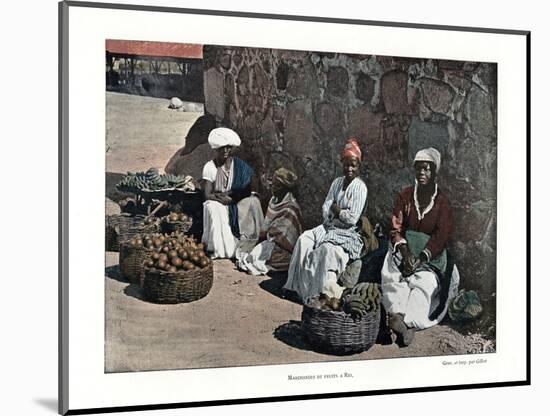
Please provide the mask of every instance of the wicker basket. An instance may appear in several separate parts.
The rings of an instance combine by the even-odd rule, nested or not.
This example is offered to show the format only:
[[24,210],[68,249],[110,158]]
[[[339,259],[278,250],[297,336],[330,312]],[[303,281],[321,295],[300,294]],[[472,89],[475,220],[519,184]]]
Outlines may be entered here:
[[136,215],[122,214],[117,217],[118,239],[119,244],[127,241],[131,239],[138,234],[150,233],[154,233],[159,231],[159,227],[158,222],[154,222],[146,225],[143,223],[146,217],[147,216],[141,215]]
[[359,320],[354,321],[351,316],[342,311],[325,310],[318,307],[318,299],[315,298],[303,306],[302,317],[302,329],[314,349],[322,352],[340,355],[356,353],[368,350],[376,341],[379,330],[380,318],[380,307],[375,311],[369,312]]
[[154,251],[145,247],[133,247],[127,243],[123,243],[120,245],[119,264],[120,274],[131,283],[133,283],[141,285],[145,273],[144,261],[150,258]]
[[115,225],[116,221],[116,217],[119,215],[111,215],[105,217],[105,251],[112,251],[119,252],[118,236]]
[[153,268],[146,269],[143,284],[143,288],[147,298],[151,301],[156,303],[167,304],[191,302],[205,297],[209,292],[212,286],[213,280],[213,267],[211,261],[208,266],[204,268],[185,271],[169,272],[163,271]]
[[186,221],[169,221],[165,218],[161,223],[161,229],[162,233],[170,234],[173,232],[180,232],[186,234],[190,229],[193,223],[190,218]]

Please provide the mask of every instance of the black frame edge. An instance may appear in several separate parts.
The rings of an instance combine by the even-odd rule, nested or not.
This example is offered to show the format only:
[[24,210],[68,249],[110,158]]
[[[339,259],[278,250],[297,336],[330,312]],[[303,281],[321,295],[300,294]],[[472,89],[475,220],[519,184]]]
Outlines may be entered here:
[[68,67],[68,19],[69,3],[61,0],[58,4],[58,143],[58,310],[58,413],[64,415],[69,411],[68,348],[68,307],[69,303],[68,290],[68,158]]
[[448,391],[470,390],[484,388],[507,387],[526,386],[531,384],[526,381],[517,381],[512,382],[487,383],[479,384],[441,386],[433,387],[426,387],[399,389],[391,389],[367,391],[304,395],[292,396],[268,397],[263,397],[251,399],[243,399],[221,400],[202,402],[191,402],[127,406],[69,410],[68,415],[79,415],[100,413],[107,413],[154,410],[162,410],[179,409],[197,407],[201,406],[206,407],[228,405],[234,405],[260,403],[285,402],[289,401],[327,399],[338,398],[363,397],[377,395],[403,394]]
[[70,6],[93,8],[124,10],[157,12],[194,14],[199,15],[211,15],[229,17],[238,17],[282,20],[314,22],[327,22],[331,23],[394,27],[436,30],[463,31],[483,33],[515,35],[526,35],[530,31],[520,30],[514,30],[494,28],[485,28],[461,26],[398,22],[393,22],[343,18],[335,18],[316,16],[290,15],[253,12],[218,10],[185,8],[162,6],[157,6],[130,4],[107,3],[67,0],[66,3]]
[[531,32],[527,32],[526,35],[526,156],[527,160],[526,173],[526,197],[527,201],[526,233],[526,264],[526,304],[527,308],[526,315],[526,380],[529,385],[531,384]]

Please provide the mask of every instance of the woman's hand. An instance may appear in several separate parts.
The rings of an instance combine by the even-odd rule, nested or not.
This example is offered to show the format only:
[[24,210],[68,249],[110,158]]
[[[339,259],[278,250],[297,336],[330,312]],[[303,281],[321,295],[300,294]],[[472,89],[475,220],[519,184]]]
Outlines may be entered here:
[[205,200],[211,200],[216,201],[224,205],[229,205],[234,202],[227,192],[215,192],[213,183],[207,180],[202,180],[202,187],[204,194]]
[[233,203],[233,199],[225,193],[218,193],[220,194],[216,194],[216,199],[221,203],[224,205],[229,205]]
[[336,218],[338,218],[340,213],[341,209],[335,201],[331,204],[330,210]]
[[406,277],[407,277],[413,274],[421,263],[421,261],[411,254],[410,256],[405,259],[404,260],[404,265],[402,274]]
[[402,273],[405,278],[413,274],[418,267],[421,263],[421,260],[415,257],[413,253],[410,250],[407,244],[403,244],[399,246],[399,249],[403,259],[403,269]]
[[258,243],[259,243],[266,240],[267,236],[266,237],[266,232],[264,231],[260,231],[258,239]]

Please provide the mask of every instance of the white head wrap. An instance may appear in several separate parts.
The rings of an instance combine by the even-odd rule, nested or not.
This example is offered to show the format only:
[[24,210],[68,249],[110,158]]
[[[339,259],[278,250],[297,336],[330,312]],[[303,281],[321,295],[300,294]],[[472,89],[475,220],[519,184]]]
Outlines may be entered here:
[[423,149],[417,152],[413,162],[423,161],[426,162],[431,162],[435,164],[436,173],[438,172],[440,167],[441,161],[441,157],[440,153],[436,148],[429,148]]
[[228,146],[240,146],[241,142],[240,138],[236,132],[228,128],[223,127],[219,127],[212,130],[208,137],[208,142],[212,149],[217,149],[221,147]]

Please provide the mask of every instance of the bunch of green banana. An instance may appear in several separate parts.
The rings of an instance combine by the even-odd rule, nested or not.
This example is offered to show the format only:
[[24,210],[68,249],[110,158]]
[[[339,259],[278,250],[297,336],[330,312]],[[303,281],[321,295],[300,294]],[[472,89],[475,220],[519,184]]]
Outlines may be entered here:
[[174,188],[183,188],[184,186],[189,184],[192,180],[193,179],[189,176],[181,176],[170,174],[164,174],[163,177],[167,184],[167,187]]
[[381,297],[378,283],[369,283],[365,282],[363,283],[359,283],[351,289],[347,289],[342,293],[341,302],[343,305],[343,310],[355,319],[360,319],[370,311],[375,311],[379,308]]
[[160,190],[165,188],[168,187],[168,184],[164,177],[164,175],[160,175],[157,169],[155,168],[150,168],[146,173],[146,175],[148,179],[148,190]]
[[134,173],[128,172],[117,185],[117,190],[124,192],[147,191],[157,191],[165,189],[178,188],[182,188],[187,185],[189,185],[192,180],[192,178],[188,176],[181,176],[170,174],[160,175],[157,168],[151,168],[144,172],[138,172]]
[[117,185],[117,189],[121,191],[133,191],[137,189],[147,189],[149,183],[149,179],[144,172],[132,173],[128,172]]

